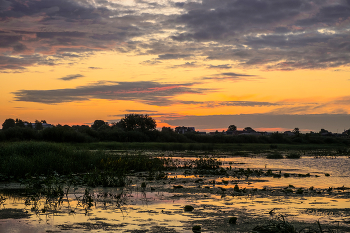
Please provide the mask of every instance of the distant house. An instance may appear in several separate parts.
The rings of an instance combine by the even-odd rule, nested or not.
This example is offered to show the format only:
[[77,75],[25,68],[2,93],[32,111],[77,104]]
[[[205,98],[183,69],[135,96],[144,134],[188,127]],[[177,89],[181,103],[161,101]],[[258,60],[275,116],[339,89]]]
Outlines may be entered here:
[[179,134],[183,134],[191,132],[195,132],[195,127],[190,127],[180,126],[175,128],[175,132]]
[[202,135],[206,135],[208,133],[204,132],[200,132],[198,131],[195,133]]
[[[44,130],[46,128],[51,128],[55,126],[51,125],[53,124],[41,123]],[[35,124],[37,123],[29,123],[25,122],[24,125],[27,126],[30,124],[31,124],[32,128],[35,128]]]

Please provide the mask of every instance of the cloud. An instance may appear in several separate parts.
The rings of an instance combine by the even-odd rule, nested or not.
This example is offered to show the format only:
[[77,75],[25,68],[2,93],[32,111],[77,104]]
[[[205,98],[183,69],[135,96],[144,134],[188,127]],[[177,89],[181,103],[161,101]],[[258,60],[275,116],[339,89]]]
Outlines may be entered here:
[[322,128],[335,132],[343,132],[343,129],[347,129],[350,127],[349,122],[350,114],[305,114],[301,115],[283,114],[276,115],[268,114],[243,114],[239,115],[217,115],[195,116],[184,116],[172,119],[164,119],[164,122],[173,125],[180,125],[196,127],[196,130],[207,129],[213,129],[228,128],[228,126],[233,124],[240,128],[248,127],[257,128],[282,128],[293,129],[297,126],[301,130],[312,130],[317,132]]
[[78,74],[71,74],[73,75],[68,75],[64,77],[58,79],[62,80],[67,81],[68,81],[76,79],[83,77],[84,77],[84,75]]
[[145,114],[150,113],[157,113],[157,111],[147,110],[125,110],[126,112],[131,113],[140,113],[138,114],[143,113],[147,113]]
[[252,107],[257,107],[266,106],[268,107],[273,106],[286,105],[288,104],[280,103],[265,102],[255,101],[179,101],[179,103],[189,105],[198,105],[202,107],[214,108],[218,107],[231,106]]
[[179,65],[175,65],[170,67],[173,68],[191,68],[200,67],[199,63],[198,65],[197,62],[187,62],[186,63]]
[[350,96],[343,96],[329,99],[324,99],[314,98],[320,101],[309,102],[302,100],[297,99],[292,101],[285,100],[280,102],[280,107],[270,110],[267,114],[274,114],[278,115],[283,114],[313,114],[317,113],[340,114],[350,114],[350,110],[348,106],[350,105]]
[[[9,60],[0,69],[19,69],[40,64],[31,60],[30,56],[40,56],[44,61],[54,56],[58,61],[89,56],[95,51],[116,51],[122,53],[131,53],[139,55],[154,55],[156,59],[144,62],[143,64],[155,64],[159,61],[185,59],[209,61],[209,60],[228,61],[237,67],[270,70],[285,70],[338,68],[350,64],[349,2],[345,0],[334,1],[322,0],[286,0],[282,1],[270,0],[211,0],[176,2],[172,1],[134,1],[76,0],[46,0],[20,1],[2,1],[0,7],[0,53]],[[230,69],[231,65],[211,65],[207,68],[218,69]],[[22,65],[11,64],[19,56],[23,60]],[[184,68],[189,66],[177,67]]]
[[192,55],[186,54],[160,54],[162,55],[158,55],[158,60],[166,60],[181,59],[188,58]]
[[173,97],[184,94],[201,94],[213,90],[194,88],[195,83],[173,84],[168,84],[148,81],[132,82],[106,82],[99,82],[94,84],[65,89],[41,90],[21,90],[11,93],[15,95],[15,100],[17,101],[34,102],[48,104],[55,104],[67,102],[82,101],[86,101],[91,99],[124,100],[135,101],[150,105],[160,105],[158,106],[170,105],[174,103]]
[[151,60],[147,60],[140,63],[140,64],[149,65],[156,65],[162,63],[162,62],[155,59]]
[[8,56],[4,56],[0,55],[0,70],[14,69],[17,70],[25,70],[27,66],[42,65],[54,65],[56,61],[52,58],[46,58],[42,56],[38,55],[23,55],[14,57]]
[[228,69],[232,68],[232,66],[228,64],[225,64],[221,65],[211,65],[207,67],[210,69]]
[[224,73],[216,74],[209,77],[202,77],[203,80],[222,80],[239,81],[245,80],[247,81],[260,80],[264,78],[258,77],[256,75],[252,75],[242,74],[230,72],[226,72]]

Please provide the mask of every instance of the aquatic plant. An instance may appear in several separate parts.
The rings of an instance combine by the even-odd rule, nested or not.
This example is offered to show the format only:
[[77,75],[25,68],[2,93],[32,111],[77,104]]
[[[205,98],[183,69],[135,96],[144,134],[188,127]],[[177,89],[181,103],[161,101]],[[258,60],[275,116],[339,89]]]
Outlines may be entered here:
[[303,194],[304,192],[305,191],[301,188],[299,188],[296,192],[296,194]]
[[193,211],[194,209],[194,207],[190,205],[185,205],[184,207],[184,211]]
[[222,163],[215,158],[201,158],[199,159],[194,161],[194,167],[197,169],[204,169],[208,170],[209,169],[213,170],[214,169],[218,169]]
[[282,154],[277,152],[271,154],[269,154],[265,157],[268,159],[283,159],[284,158]]
[[296,231],[293,225],[286,221],[285,220],[284,216],[281,215],[276,218],[277,219],[271,220],[265,224],[258,226],[254,227],[252,232],[255,233],[296,233]]
[[237,217],[232,217],[229,219],[229,223],[232,224],[236,224],[237,220]]
[[285,158],[290,159],[300,159],[301,157],[301,155],[296,153],[291,153],[285,156],[287,157]]
[[196,233],[201,231],[201,226],[197,225],[196,225],[192,227],[192,231]]

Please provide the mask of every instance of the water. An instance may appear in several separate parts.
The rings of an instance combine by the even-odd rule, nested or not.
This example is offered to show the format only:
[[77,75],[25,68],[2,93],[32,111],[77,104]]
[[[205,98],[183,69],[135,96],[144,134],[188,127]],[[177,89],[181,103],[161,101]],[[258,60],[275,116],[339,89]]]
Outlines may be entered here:
[[[287,159],[275,160],[258,157],[254,158],[246,157],[227,157],[220,159],[225,167],[259,169],[270,169],[276,172],[295,174],[287,178],[257,177],[242,178],[213,176],[185,175],[180,172],[169,172],[169,178],[176,178],[163,181],[147,181],[147,189],[143,192],[138,184],[132,185],[123,190],[115,188],[97,188],[89,190],[92,200],[90,207],[86,199],[85,187],[81,187],[62,198],[49,198],[42,196],[33,196],[23,195],[23,190],[19,186],[14,184],[0,186],[0,233],[30,233],[55,232],[192,232],[191,227],[196,224],[202,225],[202,232],[226,232],[236,230],[240,232],[245,232],[252,228],[262,218],[268,219],[281,214],[291,221],[300,221],[311,224],[318,220],[323,224],[339,225],[345,229],[350,229],[350,195],[348,190],[334,190],[329,193],[322,189],[342,187],[350,185],[350,159],[346,157],[331,158],[322,158],[304,157],[300,159]],[[235,184],[248,189],[267,187],[273,191],[266,193],[260,191],[253,195],[238,195],[232,191],[223,192],[219,188],[233,188]],[[320,195],[315,192],[304,195],[295,195],[295,189],[300,188],[306,189],[312,186],[320,191]],[[227,220],[228,216],[238,216],[238,226],[231,226]],[[278,190],[283,190],[290,185],[295,186],[294,193],[280,194]],[[191,212],[184,211],[183,207],[188,204],[194,206],[195,210]],[[205,181],[199,189],[194,181],[201,178]],[[173,185],[181,184],[184,188],[178,191],[173,189]],[[297,174],[306,174],[310,172],[310,177],[299,177]],[[209,184],[213,180],[217,180],[215,185]],[[223,184],[221,180],[227,180],[229,184]],[[196,159],[196,158],[180,158],[176,159]],[[324,176],[327,172],[331,176]]]
[[[249,187],[259,188],[264,186],[273,187],[282,187],[290,184],[299,187],[308,188],[312,186],[316,188],[327,188],[331,187],[335,188],[345,186],[350,186],[350,158],[346,157],[339,157],[335,158],[329,157],[321,158],[307,157],[303,157],[300,159],[268,159],[261,157],[228,157],[226,158],[219,158],[217,159],[223,163],[223,167],[242,168],[246,169],[248,168],[256,170],[257,169],[270,169],[273,171],[277,172],[281,171],[282,177],[280,178],[272,178],[264,177],[256,179],[266,181],[265,183],[253,184]],[[174,157],[174,159],[183,160],[192,160],[198,158],[188,158]],[[283,173],[287,173],[296,175],[297,177],[292,176],[287,178],[283,177]],[[311,176],[307,178],[297,176],[298,174],[309,174]],[[325,176],[326,173],[331,176]]]

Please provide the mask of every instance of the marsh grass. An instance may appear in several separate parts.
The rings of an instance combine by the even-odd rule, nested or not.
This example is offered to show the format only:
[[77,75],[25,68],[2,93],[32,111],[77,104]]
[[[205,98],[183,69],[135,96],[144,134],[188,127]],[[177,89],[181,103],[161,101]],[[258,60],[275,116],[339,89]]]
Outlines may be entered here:
[[84,183],[90,186],[106,186],[110,187],[117,186],[122,186],[126,184],[125,176],[131,172],[147,171],[151,174],[155,174],[160,172],[164,169],[165,163],[163,159],[152,157],[139,152],[131,154],[127,153],[120,155],[111,154],[107,151],[98,150],[94,151],[79,149],[72,145],[44,142],[17,142],[15,143],[8,143],[0,144],[0,177],[3,181],[15,179],[25,181],[29,177],[50,177],[54,175],[63,176],[67,180],[73,180],[67,177],[77,174],[79,178],[75,177],[75,182],[79,182]]
[[278,152],[273,152],[275,153],[269,154],[265,157],[268,159],[283,159],[284,158],[282,154]]
[[301,229],[298,232],[296,229],[291,223],[287,221],[283,215],[280,215],[264,224],[260,225],[257,226],[253,228],[252,233],[336,233],[339,231],[331,229],[326,229],[322,226],[321,225],[319,221],[315,221],[317,223],[310,227],[305,227]]
[[132,142],[134,143],[126,142],[94,142],[90,143],[77,143],[71,144],[78,148],[93,150],[152,150],[175,151],[197,150],[204,151],[227,151],[239,156],[243,153],[252,152],[256,152],[271,151],[271,149],[281,151],[298,151],[309,152],[322,150],[327,152],[334,151],[338,153],[342,153],[344,155],[349,155],[350,151],[347,145],[341,144],[278,144],[278,148],[274,147],[272,149],[270,144],[258,143],[200,143],[196,142],[190,143],[176,143],[170,142],[166,143],[160,142]]
[[300,159],[301,157],[301,155],[297,153],[294,152],[294,153],[287,154],[286,157],[288,159]]

